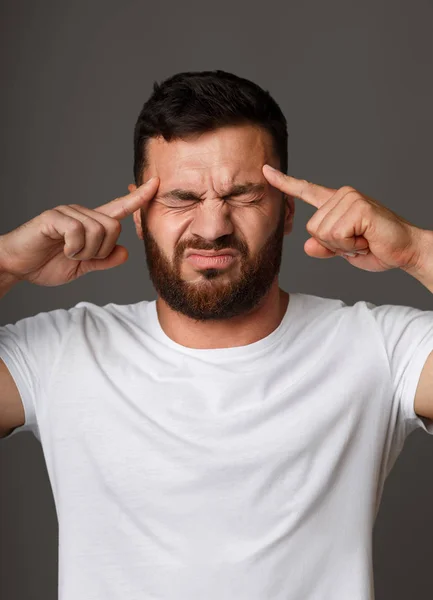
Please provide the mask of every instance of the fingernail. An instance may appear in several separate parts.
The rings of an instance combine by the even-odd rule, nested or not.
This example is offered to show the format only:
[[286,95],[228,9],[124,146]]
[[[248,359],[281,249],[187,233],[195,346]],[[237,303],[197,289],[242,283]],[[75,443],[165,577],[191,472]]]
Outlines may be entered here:
[[344,256],[353,257],[357,256],[359,254],[364,255],[368,254],[369,250],[358,250],[354,252],[349,252],[343,253]]
[[276,172],[277,170],[268,164],[265,164],[266,167],[272,171]]
[[152,181],[156,179],[156,176],[154,176],[150,178],[146,183],[146,185],[150,184]]

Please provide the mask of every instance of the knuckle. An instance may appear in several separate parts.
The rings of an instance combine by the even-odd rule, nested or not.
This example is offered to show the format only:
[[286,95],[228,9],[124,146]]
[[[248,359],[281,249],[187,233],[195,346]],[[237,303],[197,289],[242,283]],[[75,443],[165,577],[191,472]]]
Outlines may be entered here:
[[368,202],[366,202],[364,198],[362,196],[358,195],[353,199],[352,204],[352,209],[354,208],[358,211],[362,210],[363,214],[371,207]]
[[114,234],[118,235],[120,234],[122,230],[122,226],[120,222],[121,221],[115,220],[117,219],[112,219],[110,222],[110,227]]
[[355,196],[355,200],[358,199],[362,198],[361,197],[360,193],[354,188],[349,185],[345,185],[343,189],[344,189],[344,195],[346,198],[350,196],[351,197]]
[[362,208],[362,214],[368,218],[373,219],[375,211],[375,207],[363,199],[358,199],[361,201],[360,208]]
[[354,192],[356,191],[354,187],[352,186],[347,185],[340,188],[340,191],[346,193],[344,194]]
[[49,219],[54,217],[56,213],[56,209],[48,209],[40,213],[39,217],[45,220],[45,219]]
[[332,230],[331,234],[333,238],[340,241],[344,239],[345,237],[343,233],[340,229],[335,229],[333,230]]
[[306,226],[308,233],[313,234],[315,232],[315,228],[312,223],[308,222]]
[[73,232],[74,233],[81,233],[84,229],[82,222],[76,219],[74,219],[70,222],[69,226],[69,230]]
[[89,224],[94,233],[95,233],[99,236],[105,235],[105,227],[100,223],[96,221],[90,221]]

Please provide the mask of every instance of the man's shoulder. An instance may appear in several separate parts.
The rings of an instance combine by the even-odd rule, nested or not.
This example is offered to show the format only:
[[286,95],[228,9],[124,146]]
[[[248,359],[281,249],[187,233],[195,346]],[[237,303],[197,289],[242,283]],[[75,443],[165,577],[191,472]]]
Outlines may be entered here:
[[341,298],[321,296],[312,294],[302,293],[293,294],[293,311],[292,313],[297,321],[302,324],[302,327],[305,333],[310,325],[314,330],[323,332],[329,328],[333,328],[344,321],[347,325],[351,325],[355,327],[364,325],[372,319],[371,311],[376,305],[367,300],[355,300],[354,302],[346,301]]
[[349,306],[341,299],[298,292],[291,294],[301,310],[315,312],[332,312]]
[[76,322],[84,322],[90,320],[103,322],[108,325],[115,322],[128,322],[138,324],[142,324],[146,318],[147,309],[151,301],[147,300],[143,300],[135,302],[122,304],[113,302],[103,304],[99,304],[89,301],[80,301],[68,310],[75,318]]

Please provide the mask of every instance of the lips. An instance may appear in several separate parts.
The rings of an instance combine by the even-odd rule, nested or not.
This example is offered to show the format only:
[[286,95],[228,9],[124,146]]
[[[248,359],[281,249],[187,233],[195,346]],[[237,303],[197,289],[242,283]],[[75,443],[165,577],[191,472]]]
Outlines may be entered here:
[[186,257],[187,257],[193,254],[196,255],[211,257],[226,255],[235,256],[236,252],[234,250],[230,249],[223,250],[216,252],[215,251],[197,250],[192,249],[187,252]]
[[215,268],[222,269],[226,268],[235,260],[235,256],[233,252],[229,254],[227,251],[218,253],[206,254],[195,252],[189,252],[186,258],[186,260],[194,266],[199,269],[208,268]]

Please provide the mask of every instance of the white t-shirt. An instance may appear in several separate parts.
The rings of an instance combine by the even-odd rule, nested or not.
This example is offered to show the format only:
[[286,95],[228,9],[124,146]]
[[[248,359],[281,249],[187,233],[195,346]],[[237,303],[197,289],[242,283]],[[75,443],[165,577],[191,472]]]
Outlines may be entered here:
[[250,345],[221,349],[190,349],[171,340],[160,327],[154,300],[127,305],[80,303],[71,308],[41,313],[0,328],[0,353],[19,388],[25,408],[25,425],[13,431],[31,431],[40,440],[53,492],[59,525],[59,599],[64,600],[368,600],[374,598],[372,572],[372,531],[385,480],[409,433],[418,427],[433,434],[433,423],[414,414],[413,401],[421,370],[433,346],[433,312],[399,305],[376,305],[362,300],[349,307],[341,300],[293,292],[281,325],[266,337]]

